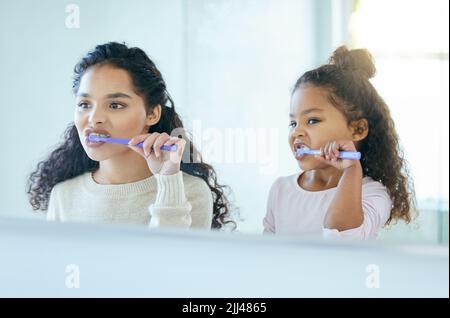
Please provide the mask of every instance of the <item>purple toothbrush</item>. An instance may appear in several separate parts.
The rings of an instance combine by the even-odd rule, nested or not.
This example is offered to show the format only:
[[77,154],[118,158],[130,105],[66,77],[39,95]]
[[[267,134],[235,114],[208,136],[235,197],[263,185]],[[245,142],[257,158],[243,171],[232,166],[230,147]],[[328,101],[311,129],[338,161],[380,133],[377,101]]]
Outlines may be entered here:
[[[91,133],[88,138],[90,142],[106,142],[118,144],[127,145],[131,139],[113,138],[109,137],[106,135],[94,133]],[[177,149],[177,145],[162,145],[160,149],[166,151],[176,151]],[[141,142],[133,146],[142,148],[143,144],[143,142]]]
[[[356,160],[360,160],[361,156],[361,152],[345,151],[340,151],[339,154],[338,158],[343,159]],[[296,155],[298,156],[309,155],[321,155],[320,150],[311,150],[307,147],[302,147],[296,151]]]

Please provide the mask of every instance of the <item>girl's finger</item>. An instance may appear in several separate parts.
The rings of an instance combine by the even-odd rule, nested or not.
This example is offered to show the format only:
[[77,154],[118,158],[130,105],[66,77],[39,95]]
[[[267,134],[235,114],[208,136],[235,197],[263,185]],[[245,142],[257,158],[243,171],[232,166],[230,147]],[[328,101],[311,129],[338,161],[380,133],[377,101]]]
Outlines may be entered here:
[[332,151],[331,149],[332,156],[332,160],[335,161],[338,159],[339,153],[339,145],[337,141],[333,141],[332,146]]
[[332,143],[328,142],[325,147],[325,158],[328,160],[330,160],[330,150],[331,144]]
[[341,145],[339,144],[341,143],[336,142],[335,148],[334,151],[335,158],[338,159]]

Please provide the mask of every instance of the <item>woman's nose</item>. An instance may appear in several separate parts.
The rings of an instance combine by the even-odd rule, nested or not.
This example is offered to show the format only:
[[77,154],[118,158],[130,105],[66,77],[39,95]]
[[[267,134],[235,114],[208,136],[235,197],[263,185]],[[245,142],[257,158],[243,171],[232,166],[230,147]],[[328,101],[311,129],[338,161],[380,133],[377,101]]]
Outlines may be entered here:
[[90,113],[89,116],[89,121],[91,125],[99,124],[100,123],[104,123],[106,120],[106,115],[103,110],[99,107],[96,106],[92,108]]

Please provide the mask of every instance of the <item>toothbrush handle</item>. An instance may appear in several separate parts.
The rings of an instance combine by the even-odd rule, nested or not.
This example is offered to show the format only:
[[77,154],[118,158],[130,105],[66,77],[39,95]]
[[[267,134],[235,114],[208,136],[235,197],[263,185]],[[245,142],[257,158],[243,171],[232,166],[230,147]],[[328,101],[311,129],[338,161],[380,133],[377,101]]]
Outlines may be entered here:
[[[130,140],[131,139],[113,138],[105,138],[104,140],[108,142],[119,144],[128,145],[128,143]],[[177,147],[177,145],[162,145],[160,149],[166,151],[176,151]],[[144,142],[141,142],[137,144],[134,146],[142,148]]]
[[356,160],[360,160],[361,157],[361,153],[360,152],[346,151],[340,151],[339,154],[338,158],[343,159]]
[[[359,152],[347,151],[340,151],[339,154],[338,158],[343,159],[356,160],[360,160],[361,156],[361,153]],[[308,150],[304,152],[304,154],[315,155],[321,155],[320,150]]]
[[[166,151],[176,151],[177,147],[177,145],[162,145],[160,148],[161,150]],[[136,146],[142,148],[144,142],[142,142],[135,145]],[[128,145],[128,142],[127,143]]]

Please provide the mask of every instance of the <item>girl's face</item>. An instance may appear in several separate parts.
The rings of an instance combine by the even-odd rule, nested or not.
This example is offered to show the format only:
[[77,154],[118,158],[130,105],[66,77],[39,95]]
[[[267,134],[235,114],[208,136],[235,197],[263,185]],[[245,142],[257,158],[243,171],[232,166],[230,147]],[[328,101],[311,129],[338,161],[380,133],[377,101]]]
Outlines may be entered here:
[[[345,117],[328,99],[328,93],[327,89],[310,85],[305,85],[296,89],[291,98],[290,113],[290,124],[289,143],[295,157],[296,150],[302,146],[306,146],[311,149],[319,149],[324,146],[327,142],[335,140],[352,140],[352,129],[347,125],[347,121]],[[305,171],[309,170],[327,168],[329,166],[316,160],[312,155],[306,155],[300,158],[296,157],[300,168]]]
[[134,151],[125,146],[109,143],[92,143],[87,140],[87,136],[92,132],[104,134],[117,138],[131,138],[137,135],[147,133],[150,123],[147,117],[144,100],[142,97],[136,94],[131,78],[127,71],[107,65],[102,65],[89,68],[84,74],[81,79],[80,84],[76,97],[76,102],[74,120],[82,145],[87,154],[92,160],[100,161],[129,152]]

